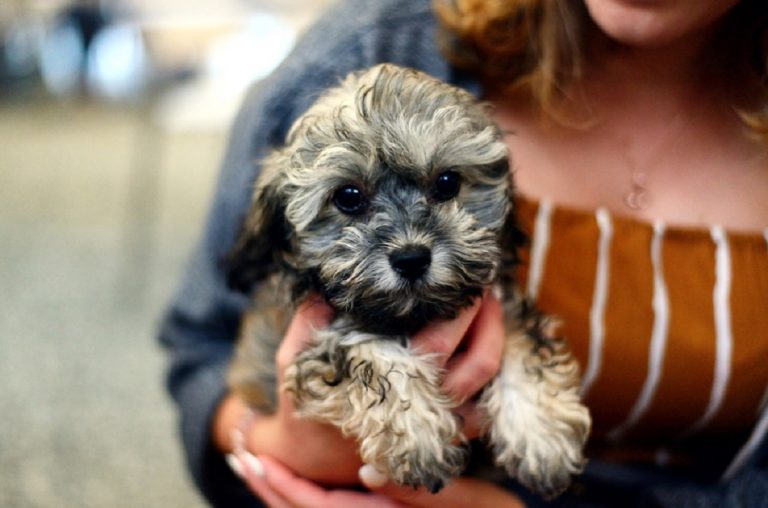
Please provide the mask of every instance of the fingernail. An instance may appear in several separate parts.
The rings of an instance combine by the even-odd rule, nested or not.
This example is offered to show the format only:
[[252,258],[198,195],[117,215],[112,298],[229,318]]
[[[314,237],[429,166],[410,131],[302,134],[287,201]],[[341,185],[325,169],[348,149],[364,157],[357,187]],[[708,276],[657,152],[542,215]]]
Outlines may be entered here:
[[235,455],[230,453],[225,456],[225,459],[231,470],[240,478],[244,478],[244,473],[243,469],[242,464]]
[[358,474],[361,481],[367,488],[378,488],[384,486],[388,481],[388,477],[379,471],[373,466],[365,463],[359,470]]
[[254,455],[249,452],[245,452],[241,454],[241,459],[250,472],[259,477],[264,478],[265,476],[265,470],[263,465],[261,461]]

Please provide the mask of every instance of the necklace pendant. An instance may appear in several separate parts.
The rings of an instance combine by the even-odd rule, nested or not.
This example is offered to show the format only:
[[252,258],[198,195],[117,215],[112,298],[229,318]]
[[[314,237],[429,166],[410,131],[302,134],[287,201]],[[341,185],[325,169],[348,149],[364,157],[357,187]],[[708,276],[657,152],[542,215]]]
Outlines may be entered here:
[[634,186],[631,190],[624,194],[623,199],[625,205],[632,210],[644,210],[648,208],[649,204],[649,198],[647,190],[645,188],[638,186]]
[[647,178],[645,173],[641,171],[633,170],[631,177],[631,189],[623,195],[623,200],[626,206],[633,210],[644,210],[648,208],[650,200],[647,185],[646,187]]

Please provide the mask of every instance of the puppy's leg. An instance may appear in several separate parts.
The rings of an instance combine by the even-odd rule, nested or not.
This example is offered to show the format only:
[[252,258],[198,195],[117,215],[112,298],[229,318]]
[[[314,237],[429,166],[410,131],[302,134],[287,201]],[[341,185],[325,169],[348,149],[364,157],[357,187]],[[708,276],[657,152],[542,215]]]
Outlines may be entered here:
[[489,417],[490,437],[497,464],[502,465],[523,484],[546,497],[553,497],[567,488],[571,480],[571,475],[582,471],[584,463],[582,452],[592,422],[587,408],[581,404],[578,393],[578,367],[573,357],[564,352],[562,342],[546,339],[536,323],[526,331],[522,329],[508,335],[500,371],[496,378],[483,392],[480,403]]
[[439,490],[450,477],[459,474],[465,461],[465,451],[456,443],[461,438],[456,418],[450,410],[456,405],[439,391],[440,381],[437,369],[427,357],[417,355],[392,339],[369,340],[333,349],[327,347],[334,341],[324,337],[318,345],[302,354],[287,373],[287,388],[295,392],[301,415],[332,423],[340,428],[344,434],[354,436],[359,441],[361,458],[400,485],[424,486],[433,491]]

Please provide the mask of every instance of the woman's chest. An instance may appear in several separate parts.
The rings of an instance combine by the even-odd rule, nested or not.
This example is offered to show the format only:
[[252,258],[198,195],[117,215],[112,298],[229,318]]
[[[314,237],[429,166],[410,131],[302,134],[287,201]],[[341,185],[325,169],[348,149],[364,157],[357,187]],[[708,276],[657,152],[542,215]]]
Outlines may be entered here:
[[744,136],[742,125],[726,128],[702,126],[696,129],[635,124],[627,113],[627,120],[580,129],[562,127],[550,122],[546,125],[535,122],[525,115],[515,115],[501,107],[497,119],[507,134],[517,189],[524,195],[539,199],[546,198],[571,208],[592,210],[603,207],[617,214],[648,222],[660,219],[669,224],[696,227],[718,224],[732,231],[759,231],[768,225],[768,149]]
[[521,283],[543,310],[562,319],[562,331],[582,365],[584,396],[593,413],[596,435],[615,439],[727,432],[747,429],[757,419],[768,381],[768,235],[733,234],[720,227],[688,229],[665,226],[661,221],[653,225],[612,215],[603,208],[595,214],[520,200],[519,209],[522,224],[531,237],[520,275]]

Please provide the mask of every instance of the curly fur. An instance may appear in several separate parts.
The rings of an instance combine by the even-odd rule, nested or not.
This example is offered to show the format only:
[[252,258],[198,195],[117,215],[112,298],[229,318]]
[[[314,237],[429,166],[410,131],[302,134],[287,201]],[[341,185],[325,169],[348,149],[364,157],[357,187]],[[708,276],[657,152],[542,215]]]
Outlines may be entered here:
[[[310,292],[320,293],[337,312],[329,329],[317,331],[312,344],[288,367],[284,389],[292,392],[301,415],[334,424],[359,441],[361,457],[401,485],[424,486],[434,491],[462,470],[466,453],[460,427],[452,411],[456,403],[440,391],[441,373],[430,357],[411,350],[408,337],[431,320],[452,318],[492,284],[501,284],[504,295],[507,337],[502,367],[495,380],[485,388],[479,401],[488,413],[488,435],[498,463],[531,488],[549,497],[561,492],[583,465],[582,449],[590,428],[590,416],[577,397],[578,370],[574,359],[542,331],[541,320],[516,294],[513,273],[520,234],[515,221],[507,150],[498,127],[490,120],[487,108],[465,92],[410,69],[383,65],[351,75],[324,95],[292,126],[284,146],[270,154],[255,189],[253,204],[228,262],[231,285],[246,291],[255,287],[253,316],[245,321],[229,383],[254,406],[266,411],[274,408],[274,367],[265,366],[264,358],[272,359],[290,315],[284,312],[275,322],[281,303],[264,304],[265,294],[275,295],[269,284],[255,284],[266,278],[282,280],[290,288],[294,303]],[[428,266],[419,277],[406,277],[393,266],[392,256],[414,246],[429,253]],[[365,196],[365,209],[352,215],[333,205],[335,191],[352,184]],[[444,200],[435,193],[436,179],[447,171],[459,176],[460,186],[456,195]]]

